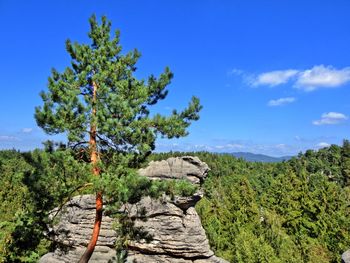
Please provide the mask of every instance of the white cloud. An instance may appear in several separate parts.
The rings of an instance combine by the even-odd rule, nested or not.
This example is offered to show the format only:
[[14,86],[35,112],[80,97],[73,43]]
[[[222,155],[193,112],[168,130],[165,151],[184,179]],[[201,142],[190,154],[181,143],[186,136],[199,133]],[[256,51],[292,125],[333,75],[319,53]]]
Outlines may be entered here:
[[348,119],[348,117],[342,113],[333,112],[330,112],[322,114],[321,118],[322,119],[311,122],[315,125],[331,125],[340,123]]
[[290,70],[280,70],[268,72],[263,73],[258,75],[252,82],[252,86],[259,86],[263,85],[272,86],[270,87],[275,86],[287,83],[288,81],[298,73],[298,71],[293,69],[288,69]]
[[293,97],[284,97],[286,98],[281,98],[274,100],[270,100],[267,105],[270,106],[280,106],[288,104],[294,102],[296,99]]
[[227,144],[226,146],[230,148],[236,148],[241,149],[245,147],[244,145],[238,144]]
[[[256,78],[254,75],[249,73],[245,71],[240,69],[235,68],[227,72],[228,77],[229,76],[233,76],[240,77],[245,84],[251,86],[252,86]],[[231,84],[227,84],[224,86],[229,87],[231,86]]]
[[307,91],[312,91],[321,88],[333,88],[338,87],[350,81],[350,67],[346,67],[338,70],[331,66],[318,65],[310,69],[300,72],[296,81],[295,86],[300,89]]
[[228,73],[231,75],[235,75],[242,76],[244,82],[251,86],[255,87],[260,86],[269,86],[271,87],[280,85],[285,84],[290,81],[292,81],[295,88],[306,91],[313,91],[322,88],[335,88],[343,85],[350,82],[350,67],[346,67],[341,69],[337,69],[331,65],[327,66],[322,65],[316,65],[309,69],[303,70],[290,69],[284,70],[278,70],[266,72],[257,75],[249,74],[237,69],[234,69]]
[[244,145],[238,144],[226,144],[224,145],[217,145],[216,144],[215,149],[222,150],[228,150],[226,151],[232,150],[236,150],[243,149],[244,147]]
[[3,142],[9,141],[7,142],[15,141],[19,141],[19,138],[18,138],[14,136],[0,135],[0,141],[5,141]]
[[341,139],[334,137],[317,137],[311,138],[296,136],[294,139],[299,141],[294,143],[282,142],[260,142],[248,140],[236,140],[214,139],[207,143],[196,143],[182,140],[182,139],[175,141],[161,141],[156,143],[156,152],[183,151],[181,152],[194,151],[206,151],[218,153],[248,152],[258,154],[263,154],[276,157],[285,156],[294,156],[301,152],[304,152],[309,149],[317,150],[321,148],[330,146],[330,144],[342,144]]
[[287,147],[286,144],[278,144],[274,146],[278,149],[285,149]]
[[238,75],[239,76],[244,74],[244,71],[240,69],[235,68],[231,70],[228,72],[228,75]]
[[20,131],[22,131],[22,133],[31,133],[33,130],[33,128],[24,128]]
[[317,144],[316,147],[321,148],[328,147],[331,145],[329,143],[325,142],[321,142]]

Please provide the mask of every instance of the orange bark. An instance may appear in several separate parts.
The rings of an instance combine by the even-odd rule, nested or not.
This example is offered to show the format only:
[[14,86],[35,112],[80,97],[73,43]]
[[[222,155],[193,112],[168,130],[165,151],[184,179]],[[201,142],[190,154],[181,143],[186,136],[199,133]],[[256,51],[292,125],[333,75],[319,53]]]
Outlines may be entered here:
[[[96,213],[94,226],[92,235],[89,243],[84,253],[80,259],[78,263],[87,263],[90,259],[95,248],[98,239],[102,221],[103,203],[102,192],[97,192],[96,197]],[[96,176],[100,176],[100,171],[98,167],[98,159],[99,159],[96,142],[96,124],[92,121],[90,128],[90,138],[89,142],[90,150],[90,161],[92,165],[92,173]],[[96,108],[95,106],[97,90],[97,86],[95,82],[93,82],[93,98],[92,117],[93,120],[96,115]]]

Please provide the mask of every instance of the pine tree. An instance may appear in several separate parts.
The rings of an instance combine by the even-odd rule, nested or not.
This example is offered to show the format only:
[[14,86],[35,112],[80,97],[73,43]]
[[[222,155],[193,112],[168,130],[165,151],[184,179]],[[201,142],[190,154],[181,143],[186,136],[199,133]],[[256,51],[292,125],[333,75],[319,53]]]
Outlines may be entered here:
[[[176,138],[188,135],[186,129],[193,121],[200,119],[198,113],[202,107],[198,98],[194,97],[187,108],[181,112],[174,110],[171,115],[150,114],[151,106],[166,98],[168,92],[166,88],[171,81],[173,75],[168,68],[157,78],[152,75],[146,80],[138,80],[134,75],[140,53],[136,50],[122,54],[118,31],[111,37],[111,23],[106,17],[102,17],[102,23],[98,23],[94,15],[89,20],[91,29],[88,35],[92,42],[90,45],[85,44],[73,43],[69,40],[66,41],[66,48],[72,60],[71,66],[66,68],[62,74],[53,69],[48,82],[48,91],[40,93],[45,105],[36,108],[35,116],[38,124],[48,134],[66,133],[68,145],[74,148],[78,146],[82,149],[87,149],[88,159],[92,167],[92,174],[100,177],[105,159],[101,157],[101,153],[113,151],[121,154],[133,156],[134,163],[142,160],[155,149],[155,141],[158,135],[167,138]],[[92,236],[89,244],[79,262],[88,262],[94,250],[99,234],[102,217],[103,193],[99,190],[96,194],[96,216]]]

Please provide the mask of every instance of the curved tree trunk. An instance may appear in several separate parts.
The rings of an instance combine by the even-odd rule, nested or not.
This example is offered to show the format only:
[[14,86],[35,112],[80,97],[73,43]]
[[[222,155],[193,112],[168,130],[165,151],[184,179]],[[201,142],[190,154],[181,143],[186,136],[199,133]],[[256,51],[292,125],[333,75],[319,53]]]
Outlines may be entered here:
[[102,210],[103,202],[102,195],[99,191],[96,195],[96,215],[95,220],[94,227],[91,239],[84,253],[81,258],[80,257],[79,263],[87,263],[91,257],[96,245],[98,238],[100,230],[100,228],[102,220]]
[[[92,236],[88,245],[84,253],[80,259],[78,263],[87,263],[90,259],[95,248],[99,235],[102,220],[103,204],[102,192],[96,192],[96,213],[94,226]],[[94,122],[94,118],[96,115],[96,108],[95,104],[96,100],[97,86],[95,82],[93,82],[93,99],[92,116],[92,120],[90,128],[90,138],[89,142],[90,150],[90,161],[92,165],[92,171],[93,175],[98,176],[100,175],[100,171],[98,167],[98,158],[99,158],[97,149],[96,140],[96,125]]]

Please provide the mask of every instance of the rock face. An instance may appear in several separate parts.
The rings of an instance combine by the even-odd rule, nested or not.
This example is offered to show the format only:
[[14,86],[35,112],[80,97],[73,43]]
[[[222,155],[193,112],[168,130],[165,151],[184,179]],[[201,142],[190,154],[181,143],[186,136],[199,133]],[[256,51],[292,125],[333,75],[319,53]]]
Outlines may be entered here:
[[[127,204],[122,209],[127,209],[129,218],[133,221],[135,228],[140,229],[146,233],[148,238],[141,238],[129,241],[127,263],[226,263],[228,262],[215,256],[211,250],[199,217],[193,206],[200,200],[202,194],[200,190],[192,196],[171,198],[166,195],[157,200],[145,197],[135,204]],[[53,227],[57,242],[61,245],[53,252],[45,255],[41,258],[40,263],[77,262],[84,250],[89,240],[95,215],[94,196],[86,195],[76,197],[66,204],[64,208],[59,214],[59,223]],[[151,162],[147,168],[138,170],[140,174],[154,180],[180,179],[186,179],[195,184],[200,184],[205,178],[209,170],[208,166],[196,157],[185,156],[178,158],[170,158],[164,161]],[[112,219],[104,215],[101,233],[94,253],[90,262],[116,262],[114,243],[116,239],[116,235],[111,226]]]
[[[86,247],[89,242],[92,232],[92,228],[95,217],[95,197],[92,195],[85,195],[81,196],[77,196],[68,202],[57,215],[58,224],[54,224],[52,231],[54,234],[54,238],[58,248],[53,252],[45,255],[40,259],[39,263],[78,262]],[[90,262],[109,262],[109,260],[114,260],[116,253],[114,246],[116,238],[115,231],[112,230],[112,225],[113,219],[107,216],[104,216],[98,241]],[[52,218],[56,214],[58,209],[54,209],[51,214]]]
[[144,169],[139,170],[140,175],[146,176],[151,179],[185,179],[195,184],[199,184],[204,180],[207,175],[208,171],[210,170],[206,163],[200,161],[199,157],[186,156],[175,158],[170,158],[166,160],[154,162],[150,162],[148,166]]

